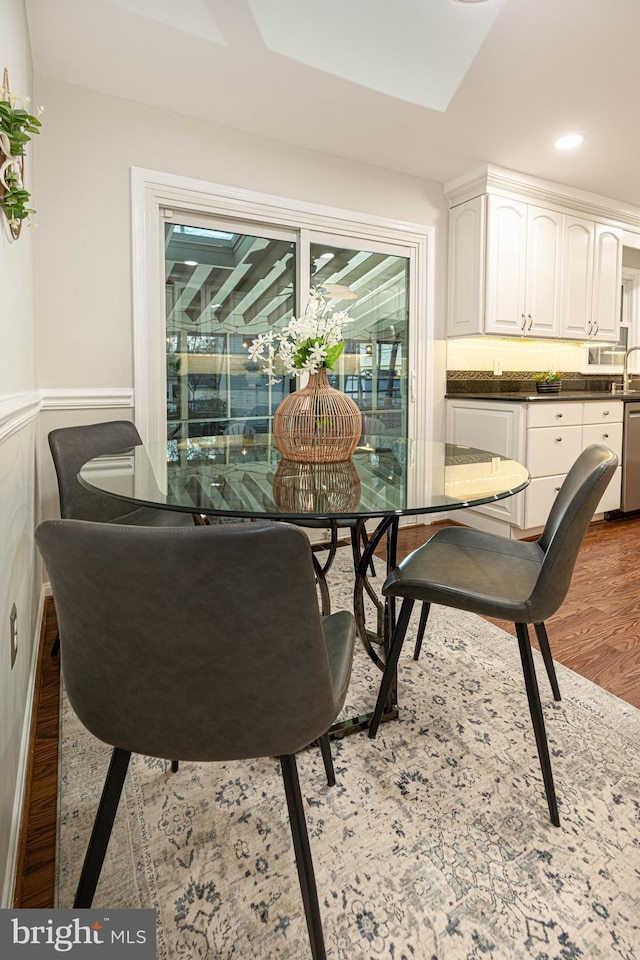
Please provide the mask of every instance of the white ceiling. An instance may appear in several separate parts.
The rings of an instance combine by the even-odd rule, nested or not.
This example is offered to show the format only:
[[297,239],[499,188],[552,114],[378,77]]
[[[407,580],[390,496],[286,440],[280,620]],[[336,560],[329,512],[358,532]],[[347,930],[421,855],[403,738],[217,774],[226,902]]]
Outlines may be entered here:
[[[489,0],[485,3],[463,3],[458,0],[176,0],[26,0],[36,76],[64,81],[247,131],[261,136],[445,183],[489,163],[580,188],[640,206],[640,0]],[[553,148],[555,138],[574,130],[587,134],[585,146],[563,154]]]

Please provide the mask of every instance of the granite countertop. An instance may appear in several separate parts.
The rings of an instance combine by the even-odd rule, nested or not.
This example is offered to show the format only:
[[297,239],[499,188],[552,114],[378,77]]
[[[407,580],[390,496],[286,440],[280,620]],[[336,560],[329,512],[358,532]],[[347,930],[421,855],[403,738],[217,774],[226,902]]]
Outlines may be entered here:
[[492,401],[517,402],[600,401],[621,400],[625,402],[640,401],[640,391],[630,391],[626,393],[619,393],[613,394],[607,391],[561,391],[557,393],[539,393],[535,391],[530,393],[512,392],[488,392],[468,393],[448,392],[444,394],[447,399],[486,400]]

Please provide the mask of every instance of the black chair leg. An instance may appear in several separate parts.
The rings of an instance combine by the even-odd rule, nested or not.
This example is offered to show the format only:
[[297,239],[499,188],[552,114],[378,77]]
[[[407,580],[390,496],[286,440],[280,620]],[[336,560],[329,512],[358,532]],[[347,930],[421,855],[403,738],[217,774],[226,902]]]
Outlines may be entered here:
[[430,603],[425,601],[422,605],[417,636],[414,651],[413,658],[416,662],[419,658],[430,609]]
[[113,751],[88,847],[86,852],[83,866],[73,906],[77,908],[87,908],[91,906],[103,864],[130,759],[131,753],[116,747]]
[[550,758],[541,704],[527,625],[522,623],[515,623],[525,683],[529,706],[545,788],[551,821],[557,827],[560,823]]
[[554,665],[547,634],[545,625],[543,622],[534,624],[534,626],[538,642],[543,658],[555,701],[561,701],[561,697]]
[[171,763],[171,771],[174,773],[178,772],[179,766],[179,762],[176,760],[172,760]]
[[324,764],[328,786],[334,786],[336,782],[335,773],[331,751],[329,734],[327,732],[318,739],[322,757]]
[[50,654],[52,657],[56,656],[59,651],[60,647],[60,634],[58,630],[56,637],[52,646]]
[[282,755],[280,761],[288,809],[296,863],[306,918],[313,960],[326,960],[326,954],[318,901],[317,890],[299,781],[295,755]]
[[381,683],[372,719],[370,721],[368,734],[369,738],[375,738],[383,711],[387,695],[394,677],[398,661],[405,637],[415,600],[408,598],[404,598],[398,618]]

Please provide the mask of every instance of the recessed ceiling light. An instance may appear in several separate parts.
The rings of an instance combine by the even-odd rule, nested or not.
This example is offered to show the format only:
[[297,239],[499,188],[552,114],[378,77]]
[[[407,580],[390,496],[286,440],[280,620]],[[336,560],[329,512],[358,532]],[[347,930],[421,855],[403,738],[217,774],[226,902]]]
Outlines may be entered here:
[[570,150],[579,146],[584,142],[586,138],[584,134],[575,133],[563,136],[556,140],[554,144],[555,147],[560,150]]
[[185,263],[183,264],[190,266],[197,266],[199,262],[191,260],[187,260],[182,262]]

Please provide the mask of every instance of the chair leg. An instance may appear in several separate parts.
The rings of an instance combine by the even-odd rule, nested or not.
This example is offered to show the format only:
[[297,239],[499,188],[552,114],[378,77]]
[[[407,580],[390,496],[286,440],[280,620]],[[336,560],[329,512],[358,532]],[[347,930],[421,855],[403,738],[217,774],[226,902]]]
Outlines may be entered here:
[[53,658],[59,652],[60,646],[60,635],[59,631],[58,631],[51,649],[50,654]]
[[336,782],[335,773],[331,751],[329,734],[327,732],[318,739],[327,779],[328,786],[334,786]]
[[404,598],[402,604],[388,655],[373,715],[369,725],[368,738],[375,738],[383,711],[387,695],[394,677],[399,657],[403,644],[414,604],[414,600],[410,598]]
[[425,601],[422,605],[417,636],[414,651],[413,658],[416,662],[419,658],[430,609],[430,603]]
[[534,624],[534,626],[538,642],[543,658],[555,701],[561,701],[561,697],[554,665],[547,634],[545,624],[542,622]]
[[178,772],[179,766],[179,762],[176,760],[172,760],[171,763],[171,769],[172,773],[174,773]]
[[560,825],[558,810],[544,721],[527,625],[522,623],[515,623],[525,683],[532,723],[536,740],[540,764],[543,777],[551,821],[556,826]]
[[288,809],[296,863],[306,918],[313,960],[326,960],[326,954],[317,894],[317,890],[299,781],[295,755],[282,755],[280,761]]
[[73,906],[77,908],[87,908],[91,906],[103,864],[130,759],[131,753],[116,747],[113,751],[88,847],[86,852],[83,866]]

